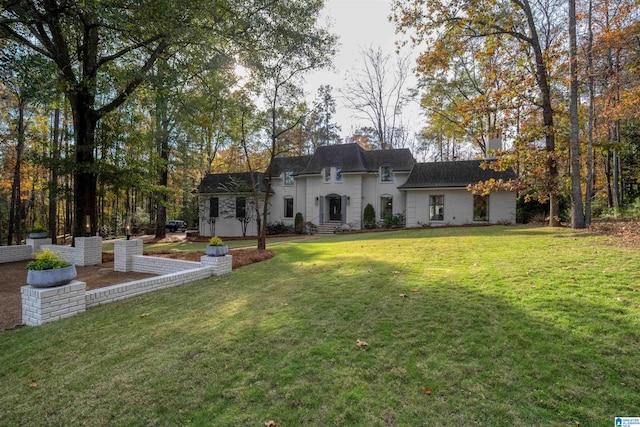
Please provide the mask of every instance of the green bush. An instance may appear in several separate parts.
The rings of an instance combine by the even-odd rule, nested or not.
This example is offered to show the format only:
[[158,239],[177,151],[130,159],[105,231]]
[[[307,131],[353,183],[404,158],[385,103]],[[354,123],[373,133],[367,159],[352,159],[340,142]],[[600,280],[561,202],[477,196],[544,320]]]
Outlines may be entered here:
[[374,207],[370,204],[367,204],[364,210],[363,216],[364,228],[369,229],[371,229],[375,228],[376,224],[375,215],[375,211]]
[[36,254],[36,260],[28,263],[26,267],[28,271],[29,270],[45,270],[62,268],[70,266],[71,264],[63,260],[55,253],[48,249],[45,249],[40,252]]
[[405,228],[405,215],[401,213],[397,213],[399,214],[389,215],[384,217],[382,223],[382,227],[387,228]]
[[276,222],[267,224],[267,235],[290,234],[294,234],[294,227],[290,225],[283,222]]

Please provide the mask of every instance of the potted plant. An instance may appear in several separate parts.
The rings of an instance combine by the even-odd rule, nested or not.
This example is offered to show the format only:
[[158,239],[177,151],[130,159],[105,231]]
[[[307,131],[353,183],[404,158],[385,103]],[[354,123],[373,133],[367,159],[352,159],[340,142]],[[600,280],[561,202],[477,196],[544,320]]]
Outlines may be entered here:
[[48,238],[49,236],[48,230],[40,226],[36,226],[30,231],[29,236],[29,238],[33,239]]
[[63,260],[56,254],[49,249],[46,249],[36,254],[36,260],[28,263],[26,267],[28,271],[27,278],[27,284],[34,287],[43,288],[65,285],[77,277],[76,266]]
[[206,255],[211,256],[219,257],[228,254],[228,246],[223,243],[222,239],[216,236],[210,237],[209,243],[206,247]]

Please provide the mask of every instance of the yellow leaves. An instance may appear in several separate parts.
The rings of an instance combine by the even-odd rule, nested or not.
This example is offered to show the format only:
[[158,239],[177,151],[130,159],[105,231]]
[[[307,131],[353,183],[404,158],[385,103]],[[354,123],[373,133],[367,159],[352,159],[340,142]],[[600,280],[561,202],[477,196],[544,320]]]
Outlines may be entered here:
[[363,347],[367,347],[369,346],[368,342],[358,339],[356,342],[356,345],[361,348]]
[[38,383],[34,381],[30,381],[29,383],[29,387],[33,388],[37,388],[38,387]]

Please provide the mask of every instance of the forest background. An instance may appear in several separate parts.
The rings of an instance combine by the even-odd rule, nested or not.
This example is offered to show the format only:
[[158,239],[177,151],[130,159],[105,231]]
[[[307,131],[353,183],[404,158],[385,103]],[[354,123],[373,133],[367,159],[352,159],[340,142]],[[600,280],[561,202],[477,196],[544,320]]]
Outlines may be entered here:
[[[594,217],[627,213],[640,215],[640,36],[639,3],[634,0],[545,1],[511,0],[435,1],[393,0],[390,18],[397,26],[399,45],[412,44],[420,53],[417,62],[409,65],[406,58],[385,56],[374,49],[363,51],[361,72],[354,74],[348,89],[339,94],[372,125],[360,127],[342,142],[334,123],[335,99],[330,85],[321,85],[313,102],[304,101],[304,76],[311,71],[330,66],[337,44],[336,36],[318,22],[323,0],[192,1],[187,4],[173,1],[99,2],[18,0],[3,2],[0,17],[0,244],[20,244],[29,230],[46,229],[52,237],[98,233],[106,237],[124,234],[125,227],[163,237],[167,219],[183,219],[192,227],[199,222],[197,200],[193,193],[204,174],[265,169],[274,156],[310,154],[320,145],[355,141],[366,149],[410,147],[417,158],[439,161],[485,157],[488,137],[501,137],[506,146],[487,167],[515,169],[517,181],[480,183],[468,190],[488,193],[505,187],[518,191],[520,213],[542,207],[550,226],[568,220],[577,229],[588,225]],[[425,118],[421,129],[408,129],[402,125],[402,109],[411,98],[418,98]],[[408,89],[403,84],[411,71],[417,74],[420,86]],[[261,230],[266,230],[266,211],[257,214]]]

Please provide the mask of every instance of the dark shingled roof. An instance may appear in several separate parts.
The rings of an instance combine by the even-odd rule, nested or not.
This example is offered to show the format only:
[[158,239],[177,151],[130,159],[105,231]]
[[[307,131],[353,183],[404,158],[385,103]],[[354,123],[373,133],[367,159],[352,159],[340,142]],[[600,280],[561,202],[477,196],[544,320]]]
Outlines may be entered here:
[[304,169],[307,165],[312,157],[311,155],[307,155],[303,156],[279,156],[275,158],[273,163],[269,167],[265,173],[266,176],[271,168],[271,176],[275,177],[279,176],[282,172],[286,171],[290,171],[296,174],[300,171]]
[[512,169],[504,172],[497,172],[490,169],[483,169],[479,166],[485,161],[481,160],[473,160],[471,161],[454,161],[442,162],[420,163],[415,164],[405,184],[401,185],[398,189],[457,187],[465,187],[470,184],[474,184],[481,181],[486,181],[492,178],[497,179],[509,180],[517,178]]
[[[251,188],[252,185],[251,172],[244,172],[242,173],[210,174],[207,174],[203,179],[198,187],[197,192],[200,193],[226,193],[230,192],[228,188],[229,185],[234,178],[242,182],[247,185],[247,189]],[[264,181],[264,174],[259,172],[253,172],[260,192],[265,192],[266,189]]]
[[342,168],[342,172],[373,172],[378,170],[380,166],[391,166],[395,170],[410,170],[415,161],[408,149],[396,149],[386,150],[366,151],[357,144],[339,144],[319,147],[304,169],[296,173],[299,175],[320,174],[324,167],[338,167]]
[[364,152],[366,166],[369,171],[378,171],[381,166],[391,166],[394,171],[410,171],[415,163],[415,161],[409,149],[393,149],[369,151]]
[[301,170],[297,175],[319,174],[324,167],[341,167],[343,172],[361,172],[366,171],[364,163],[363,149],[358,144],[340,144],[336,145],[323,146],[319,147],[311,158],[305,169]]

